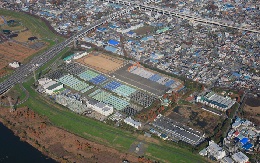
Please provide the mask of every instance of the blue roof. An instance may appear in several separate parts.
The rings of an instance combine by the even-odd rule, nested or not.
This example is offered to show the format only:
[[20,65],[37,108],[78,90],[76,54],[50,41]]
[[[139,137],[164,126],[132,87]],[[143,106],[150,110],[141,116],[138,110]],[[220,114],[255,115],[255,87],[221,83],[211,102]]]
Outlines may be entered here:
[[119,42],[115,40],[109,40],[108,43],[112,45],[114,45],[114,46],[119,44]]
[[103,32],[107,30],[108,29],[104,28],[100,27],[101,28],[97,28],[97,30]]
[[243,144],[245,144],[250,140],[248,138],[244,138],[241,140],[239,141]]
[[147,36],[145,37],[144,37],[140,40],[143,41],[147,41],[148,39],[152,39],[154,37],[152,36]]
[[75,56],[74,55],[75,54],[70,55],[64,58],[63,60],[66,61],[71,59]]
[[241,147],[245,149],[247,150],[250,149],[253,145],[250,143],[247,143]]
[[109,25],[109,27],[113,29],[118,27],[115,25]]
[[132,31],[128,31],[130,32],[126,32],[131,35],[135,33]]
[[237,137],[234,138],[235,143],[239,142],[240,139]]
[[160,136],[160,137],[165,138],[167,138],[167,135],[162,133]]
[[236,77],[240,77],[242,75],[240,74],[235,72],[231,74]]

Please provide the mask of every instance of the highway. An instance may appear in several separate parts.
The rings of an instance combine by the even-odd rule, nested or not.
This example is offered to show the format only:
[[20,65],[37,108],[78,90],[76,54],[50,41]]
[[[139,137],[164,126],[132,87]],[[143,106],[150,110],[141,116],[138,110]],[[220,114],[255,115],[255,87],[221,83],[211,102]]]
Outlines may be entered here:
[[190,20],[188,21],[200,22],[202,23],[215,25],[224,27],[228,27],[240,30],[252,32],[257,33],[259,34],[260,32],[259,30],[246,28],[237,26],[234,26],[230,24],[227,24],[218,20],[213,20],[204,18],[196,17],[192,15],[185,14],[183,13],[171,11],[173,10],[169,8],[162,8],[160,7],[147,4],[140,3],[139,1],[123,0],[103,0],[101,1],[112,3],[121,4],[119,5],[133,6],[133,7],[141,10],[158,12],[159,13],[170,16],[171,17],[177,17],[183,19]]
[[113,19],[123,15],[134,9],[131,6],[127,8],[111,14],[102,18],[101,19],[94,22],[90,25],[85,28],[69,38],[62,42],[57,44],[41,54],[37,56],[36,56],[26,64],[23,65],[16,69],[13,74],[0,84],[0,95],[4,93],[18,83],[22,83],[26,78],[32,74],[34,69],[37,70],[53,58],[58,54],[66,47],[71,44],[74,40],[84,36],[85,34],[94,30],[98,27],[108,22]]

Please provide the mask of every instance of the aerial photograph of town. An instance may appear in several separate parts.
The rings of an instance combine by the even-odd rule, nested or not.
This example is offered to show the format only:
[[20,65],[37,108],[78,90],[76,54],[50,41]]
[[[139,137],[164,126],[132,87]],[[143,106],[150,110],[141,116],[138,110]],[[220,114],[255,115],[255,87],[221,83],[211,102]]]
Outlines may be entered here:
[[0,0],[0,163],[173,163],[260,163],[260,0]]

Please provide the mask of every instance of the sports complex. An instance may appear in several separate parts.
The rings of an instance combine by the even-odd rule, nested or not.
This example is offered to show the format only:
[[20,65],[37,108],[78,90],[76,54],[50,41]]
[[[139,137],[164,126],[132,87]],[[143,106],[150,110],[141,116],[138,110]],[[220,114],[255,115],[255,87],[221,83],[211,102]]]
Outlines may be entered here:
[[49,78],[53,79],[65,85],[66,88],[71,89],[77,92],[82,96],[86,97],[89,99],[98,101],[111,106],[115,109],[122,111],[129,115],[134,115],[140,111],[140,108],[145,108],[150,106],[155,100],[160,98],[168,91],[177,91],[184,86],[179,80],[157,73],[143,67],[138,63],[130,63],[123,59],[94,52],[85,56],[66,63],[62,68],[62,69],[55,72],[49,73]]

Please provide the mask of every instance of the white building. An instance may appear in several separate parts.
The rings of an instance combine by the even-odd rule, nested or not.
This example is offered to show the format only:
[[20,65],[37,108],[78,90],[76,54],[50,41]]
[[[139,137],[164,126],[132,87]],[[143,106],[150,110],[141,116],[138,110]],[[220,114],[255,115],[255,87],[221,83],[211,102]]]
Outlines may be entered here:
[[233,154],[232,157],[235,162],[240,163],[245,163],[249,161],[249,159],[244,153],[240,152]]
[[226,156],[226,152],[213,141],[211,141],[213,140],[209,141],[209,146],[207,148],[208,155],[210,155],[214,157],[218,160],[220,160]]
[[51,81],[42,85],[43,88],[46,89],[51,86],[57,83],[56,81],[51,80]]
[[113,107],[107,105],[101,102],[98,103],[92,107],[92,109],[101,114],[105,116],[108,116],[113,113]]
[[9,63],[9,66],[13,68],[17,68],[21,65],[20,64],[19,62],[12,62],[14,63]]
[[224,163],[234,163],[234,161],[229,157],[225,157],[219,162]]
[[73,59],[79,59],[89,54],[86,52],[82,52],[84,53],[75,53],[73,57]]
[[231,108],[235,103],[235,100],[233,100],[229,97],[224,97],[214,93],[215,92],[211,92],[209,93],[205,96],[199,96],[196,98],[196,102],[199,102],[209,106],[213,108],[215,108],[222,111],[226,111],[226,110]]
[[45,93],[49,94],[53,94],[55,92],[53,91],[59,90],[65,87],[64,86],[63,84],[56,81],[54,81],[51,79],[46,78],[42,78],[38,80],[39,85],[42,86],[43,90],[44,88]]
[[41,85],[41,86],[53,80],[51,79],[46,78],[42,78],[38,80],[39,85]]
[[51,95],[52,93],[53,95],[54,91],[59,90],[65,87],[64,86],[62,83],[56,83],[52,85],[45,89],[45,91],[46,93]]
[[129,117],[125,119],[124,118],[124,122],[129,125],[135,127],[137,129],[139,129],[141,127],[141,123],[134,120],[130,117]]

